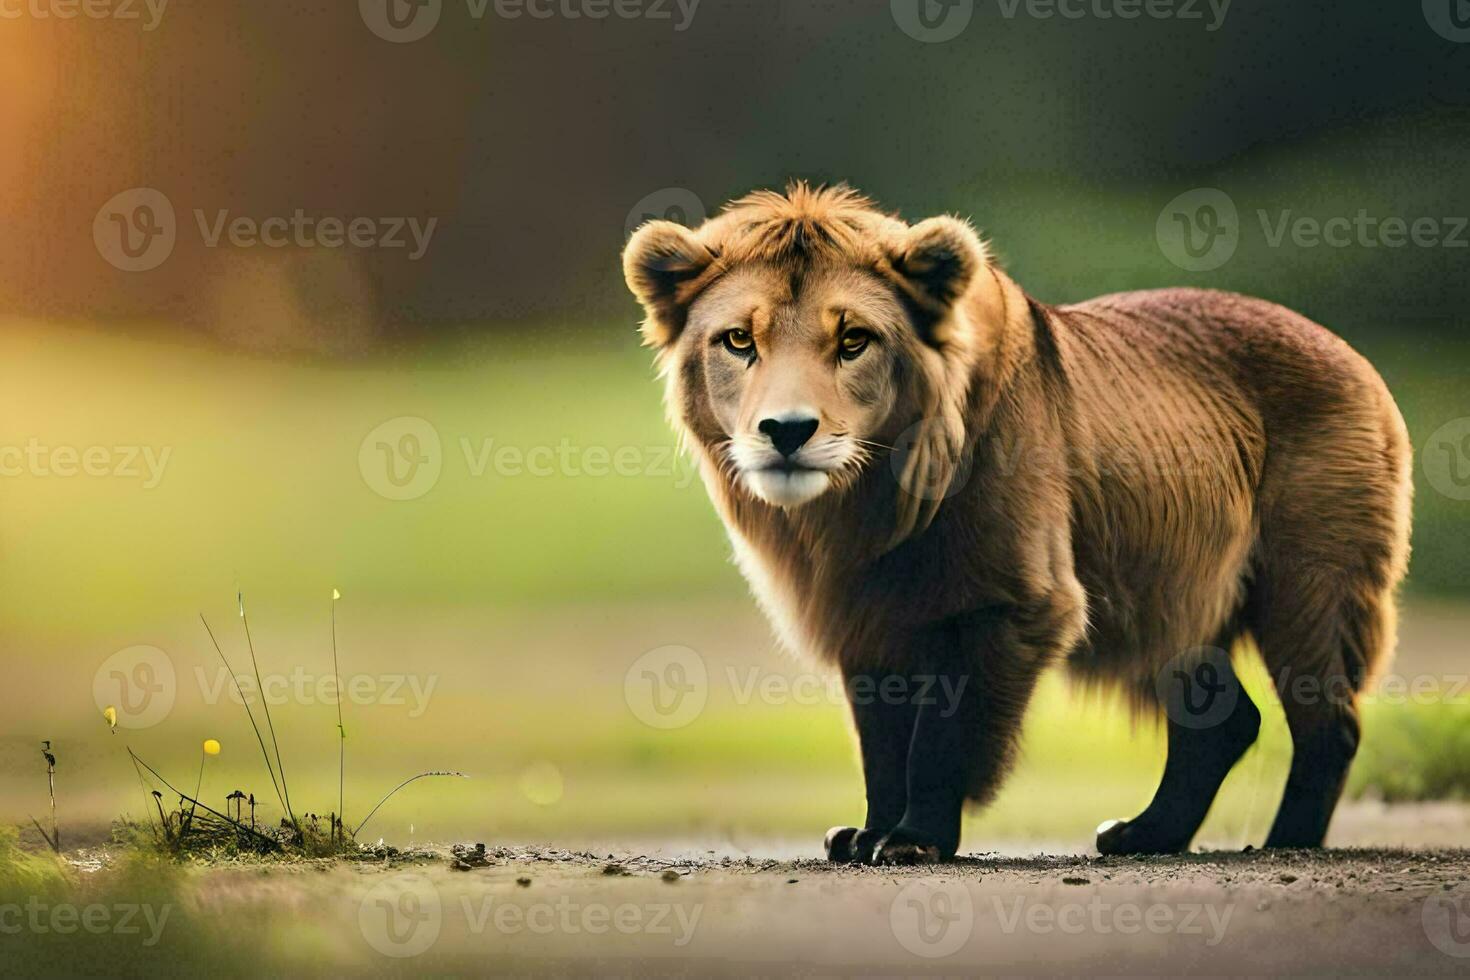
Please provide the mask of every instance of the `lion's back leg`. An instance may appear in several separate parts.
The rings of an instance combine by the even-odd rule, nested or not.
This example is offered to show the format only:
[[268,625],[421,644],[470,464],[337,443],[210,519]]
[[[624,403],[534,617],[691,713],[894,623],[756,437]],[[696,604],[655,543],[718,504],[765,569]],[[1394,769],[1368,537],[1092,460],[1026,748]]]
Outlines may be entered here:
[[1379,426],[1343,424],[1314,443],[1320,448],[1289,457],[1262,502],[1261,535],[1246,615],[1280,698],[1293,740],[1293,758],[1283,800],[1265,844],[1275,847],[1321,846],[1360,740],[1359,697],[1377,673],[1388,665],[1395,639],[1395,589],[1407,565],[1409,488],[1407,439],[1395,412]]
[[1239,634],[1233,623],[1211,645],[1177,656],[1161,673],[1157,687],[1167,726],[1167,757],[1161,781],[1149,806],[1133,820],[1115,820],[1098,829],[1097,846],[1102,854],[1175,853],[1186,850],[1206,816],[1226,776],[1255,741],[1261,723],[1260,713],[1237,677],[1229,654]]

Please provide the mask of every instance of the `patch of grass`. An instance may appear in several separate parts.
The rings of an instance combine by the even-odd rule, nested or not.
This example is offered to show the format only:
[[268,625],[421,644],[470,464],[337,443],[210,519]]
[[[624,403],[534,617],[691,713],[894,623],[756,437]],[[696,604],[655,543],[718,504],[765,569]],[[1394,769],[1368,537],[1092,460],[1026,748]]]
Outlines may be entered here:
[[1441,703],[1370,704],[1364,714],[1365,738],[1350,778],[1349,791],[1356,796],[1377,796],[1389,802],[1470,798],[1470,705]]
[[38,854],[21,849],[18,844],[18,828],[0,825],[0,895],[50,892],[64,884],[63,864],[52,856]]
[[[145,822],[123,820],[123,834],[132,845],[177,858],[202,854],[230,856],[287,854],[303,857],[359,856],[363,849],[355,838],[389,800],[418,780],[437,777],[466,777],[461,771],[433,770],[413,774],[388,790],[353,827],[337,809],[324,816],[308,811],[299,813],[292,806],[281,747],[267,697],[247,697],[236,679],[233,688],[254,734],[270,782],[284,814],[276,826],[257,821],[256,795],[237,789],[227,795],[224,810],[215,809],[200,798],[207,761],[222,752],[221,742],[214,738],[203,739],[198,776],[191,796],[177,787],[127,745],[126,752],[139,781],[152,799]],[[342,806],[345,783],[345,731],[341,703],[344,699],[336,638],[336,605],[341,592],[332,590],[332,689],[327,696],[336,706],[338,807]],[[259,661],[251,635],[243,596],[237,594],[237,607],[258,692],[263,690]],[[201,623],[227,672],[231,667],[212,629],[201,614]],[[47,740],[44,753],[52,789],[53,829],[55,820],[54,770],[56,762]],[[114,705],[104,708],[103,718],[114,727],[118,716]],[[59,853],[57,830],[49,835],[37,824],[48,844]],[[164,808],[165,788],[178,805]],[[257,706],[265,720],[264,730],[256,721]]]
[[0,826],[0,905],[9,906],[2,952],[5,973],[15,976],[156,976],[171,972],[171,966],[186,962],[190,968],[224,976],[255,976],[281,966],[273,950],[185,898],[185,875],[180,869],[151,855],[147,849],[124,851],[114,867],[105,872],[83,872],[52,855],[29,853],[18,847],[15,828]]

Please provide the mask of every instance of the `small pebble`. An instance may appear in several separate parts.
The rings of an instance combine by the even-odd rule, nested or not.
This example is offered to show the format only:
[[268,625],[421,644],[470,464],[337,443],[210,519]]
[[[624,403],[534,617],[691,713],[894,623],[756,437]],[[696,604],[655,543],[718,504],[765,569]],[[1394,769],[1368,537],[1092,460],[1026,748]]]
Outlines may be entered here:
[[1296,875],[1289,873],[1283,873],[1278,876],[1280,881],[1285,884],[1291,884],[1299,879]]
[[672,869],[665,869],[661,875],[661,880],[667,883],[673,883],[679,881],[680,875]]
[[530,877],[522,876],[516,879],[516,885],[523,887],[529,887],[533,881]]

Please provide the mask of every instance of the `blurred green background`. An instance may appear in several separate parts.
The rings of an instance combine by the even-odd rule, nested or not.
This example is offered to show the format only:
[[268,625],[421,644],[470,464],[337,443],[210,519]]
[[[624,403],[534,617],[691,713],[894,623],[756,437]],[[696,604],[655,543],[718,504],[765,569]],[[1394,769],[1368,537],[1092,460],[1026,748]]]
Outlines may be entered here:
[[[1265,295],[1327,323],[1374,362],[1399,400],[1417,450],[1469,412],[1466,255],[1470,152],[1470,47],[1437,35],[1419,9],[1347,9],[1328,3],[1233,7],[1216,31],[1186,20],[1005,17],[984,3],[954,40],[927,44],[903,32],[885,4],[702,2],[686,30],[650,20],[476,19],[453,3],[424,40],[398,45],[373,35],[352,5],[272,3],[170,10],[153,32],[118,23],[20,19],[0,33],[0,208],[0,448],[32,454],[0,478],[0,820],[23,823],[47,807],[40,739],[56,745],[61,821],[83,840],[146,801],[123,747],[192,787],[203,737],[226,744],[204,771],[205,794],[271,793],[244,710],[223,694],[202,612],[237,672],[249,667],[235,596],[243,591],[264,675],[329,677],[334,587],[342,671],[373,692],[346,706],[349,822],[401,778],[423,769],[463,769],[472,779],[418,783],[376,816],[369,836],[581,841],[642,837],[816,842],[827,825],[861,817],[861,784],[841,705],[774,645],[730,562],[723,533],[687,460],[677,458],[617,261],[629,224],[678,204],[689,219],[748,189],[800,178],[849,181],[912,219],[943,211],[973,217],[1013,275],[1039,299],[1060,303],[1114,290],[1189,283]],[[1436,687],[1420,704],[1374,704],[1353,790],[1401,799],[1466,793],[1470,727],[1465,694],[1469,504],[1417,457],[1414,554],[1398,674]],[[967,840],[1086,845],[1099,819],[1130,815],[1147,801],[1163,759],[1157,731],[1048,683],[1031,715],[1022,769]],[[298,207],[314,215],[435,218],[436,232],[421,260],[394,249],[205,247],[192,212],[289,217]],[[296,689],[271,706],[298,808],[327,813],[336,803],[336,708]],[[109,264],[93,237],[93,218],[111,196],[135,186],[159,189],[178,212],[178,244],[156,269],[129,273]],[[1234,255],[1209,271],[1181,269],[1156,232],[1165,205],[1195,188],[1220,188],[1237,208]],[[1285,773],[1280,716],[1268,713],[1268,738],[1228,784],[1205,836],[1235,845],[1263,836]],[[665,731],[640,718],[640,656],[671,644],[691,649],[707,673],[707,707],[685,725]],[[1272,243],[1281,219],[1351,217],[1436,219],[1439,245]],[[142,644],[166,656],[168,710],[146,727],[106,731],[98,701],[125,698],[112,657]],[[383,468],[403,448],[425,461],[403,488]],[[96,446],[97,474],[57,475]]]

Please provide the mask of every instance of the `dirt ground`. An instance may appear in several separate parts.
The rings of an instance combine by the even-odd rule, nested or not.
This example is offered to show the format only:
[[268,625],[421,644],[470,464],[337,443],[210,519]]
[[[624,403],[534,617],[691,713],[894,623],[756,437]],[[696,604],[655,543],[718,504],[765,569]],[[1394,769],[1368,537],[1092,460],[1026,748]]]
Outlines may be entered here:
[[245,917],[262,903],[283,910],[327,958],[332,974],[781,975],[1004,974],[1470,974],[1470,851],[1345,849],[1314,852],[1205,853],[1167,858],[970,855],[947,867],[913,869],[837,867],[815,859],[776,860],[696,850],[649,853],[491,847],[474,866],[455,870],[455,857],[443,848],[381,864],[281,871],[208,871],[195,880],[201,900],[222,915]]
[[[846,976],[1020,974],[1155,975],[1470,975],[1470,851],[1454,846],[1470,838],[1470,805],[1456,803],[1389,805],[1353,801],[1342,806],[1326,851],[1271,852],[1207,842],[1194,854],[1163,858],[1099,857],[1079,840],[1050,844],[967,841],[964,857],[949,865],[918,868],[838,867],[818,858],[818,841],[710,839],[546,845],[425,845],[402,852],[380,844],[359,859],[197,858],[138,876],[130,852],[104,843],[73,852],[70,897],[51,895],[37,913],[0,895],[0,960],[21,975],[155,975],[452,976]],[[98,902],[117,911],[132,909],[134,929],[89,936],[47,915],[66,906],[93,910]]]

